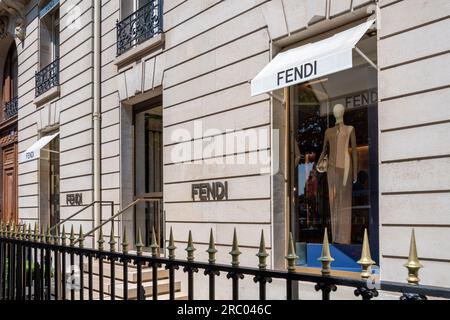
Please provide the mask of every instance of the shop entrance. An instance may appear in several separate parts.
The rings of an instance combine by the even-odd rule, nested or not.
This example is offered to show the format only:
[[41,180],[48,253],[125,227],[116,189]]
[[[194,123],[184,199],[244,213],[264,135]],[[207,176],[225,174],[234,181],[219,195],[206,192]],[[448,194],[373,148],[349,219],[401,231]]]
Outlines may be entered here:
[[163,219],[163,148],[162,107],[158,106],[145,109],[140,109],[134,113],[134,141],[135,157],[134,162],[135,198],[147,199],[142,201],[135,206],[135,235],[140,230],[142,235],[144,244],[146,248],[150,247],[154,230],[156,239],[162,248],[164,244],[163,232],[164,230]]

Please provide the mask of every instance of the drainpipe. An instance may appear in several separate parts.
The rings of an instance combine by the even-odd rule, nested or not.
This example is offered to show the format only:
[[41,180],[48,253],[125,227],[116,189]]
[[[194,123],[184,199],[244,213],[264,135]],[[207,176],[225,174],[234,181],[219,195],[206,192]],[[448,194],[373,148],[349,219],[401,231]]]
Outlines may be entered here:
[[[93,111],[94,145],[93,149],[94,153],[94,198],[95,203],[94,206],[94,211],[95,227],[99,226],[101,223],[101,205],[97,202],[101,200],[101,1],[94,1],[94,109]],[[98,239],[98,233],[95,234],[93,239],[95,248],[96,239]]]

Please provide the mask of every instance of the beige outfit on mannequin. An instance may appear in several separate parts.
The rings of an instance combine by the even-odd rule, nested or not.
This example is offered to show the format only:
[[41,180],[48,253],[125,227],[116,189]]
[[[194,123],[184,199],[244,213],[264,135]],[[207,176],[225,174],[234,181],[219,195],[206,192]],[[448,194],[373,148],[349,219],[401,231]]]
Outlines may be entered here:
[[[352,184],[356,181],[357,173],[357,161],[356,138],[355,131],[352,126],[348,126],[341,122],[335,126],[326,130],[323,149],[321,159],[326,153],[328,156],[328,162],[327,177],[329,192],[329,199],[331,218],[332,239],[334,243],[351,244],[352,212]],[[349,149],[350,142],[352,150],[351,155]]]

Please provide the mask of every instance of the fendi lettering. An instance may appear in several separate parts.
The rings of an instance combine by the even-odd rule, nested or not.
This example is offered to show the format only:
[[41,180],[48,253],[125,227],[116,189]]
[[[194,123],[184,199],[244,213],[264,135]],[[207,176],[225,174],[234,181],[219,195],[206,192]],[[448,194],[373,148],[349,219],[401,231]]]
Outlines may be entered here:
[[296,83],[302,80],[310,77],[313,75],[317,75],[317,61],[312,62],[314,63],[309,63],[303,64],[297,67],[290,68],[283,71],[277,72],[277,85],[286,84],[296,82]]

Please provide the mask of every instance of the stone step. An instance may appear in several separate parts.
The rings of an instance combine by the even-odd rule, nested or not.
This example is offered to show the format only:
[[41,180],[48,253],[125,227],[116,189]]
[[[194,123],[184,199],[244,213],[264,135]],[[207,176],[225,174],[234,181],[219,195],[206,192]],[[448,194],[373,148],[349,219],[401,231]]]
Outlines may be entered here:
[[[185,293],[181,292],[176,292],[175,295],[175,300],[188,300],[188,296]],[[167,294],[162,294],[158,295],[158,300],[164,301],[170,299],[170,296],[167,292]],[[93,291],[93,300],[100,300],[100,296],[99,292]],[[84,290],[83,296],[85,301],[89,299],[89,294],[87,290]],[[103,300],[107,301],[111,300],[111,296],[107,294],[104,294]],[[80,292],[75,292],[75,300],[79,300],[80,296]],[[70,300],[70,292],[68,292],[66,296],[66,300]],[[124,300],[121,298],[116,296],[115,300]],[[146,296],[146,300],[152,300],[151,295],[150,298]],[[137,300],[137,298],[130,298],[129,296],[129,300]]]
[[[132,283],[137,283],[137,277],[138,273],[136,268],[128,266],[128,281]],[[153,278],[153,272],[152,268],[144,267],[146,268],[142,268],[142,281],[151,281]],[[115,278],[119,280],[124,280],[124,276],[123,265],[115,264]],[[103,276],[106,278],[110,278],[111,274],[111,266],[109,263],[103,265]],[[165,279],[169,277],[169,271],[159,267],[158,272],[158,279]],[[98,262],[94,262],[92,267],[92,271],[94,275],[99,275],[100,268]],[[84,272],[87,273],[88,271],[88,263],[84,263]]]
[[[169,279],[162,279],[158,281],[158,296],[160,295],[169,293]],[[115,292],[115,296],[118,298],[123,298],[124,285],[123,281],[117,279],[114,284]],[[128,298],[133,299],[137,298],[137,283],[132,283],[128,282]],[[152,293],[153,283],[151,282],[143,282],[142,285],[145,291],[145,297],[151,297]],[[110,278],[104,278],[103,287],[103,291],[106,295],[111,293],[111,283]],[[99,292],[100,286],[99,277],[94,274],[92,283],[93,285],[93,291]],[[178,292],[181,290],[181,281],[175,281],[175,291]],[[84,274],[84,287],[88,290],[88,275]]]

